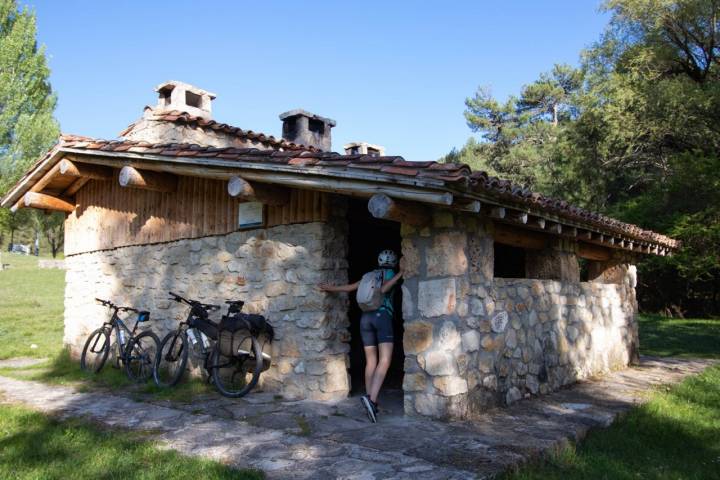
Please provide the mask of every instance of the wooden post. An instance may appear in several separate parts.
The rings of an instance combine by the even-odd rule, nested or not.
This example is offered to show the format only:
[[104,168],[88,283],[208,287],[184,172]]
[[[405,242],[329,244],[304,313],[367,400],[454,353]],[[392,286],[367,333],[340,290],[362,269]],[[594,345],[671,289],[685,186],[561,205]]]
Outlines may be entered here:
[[290,200],[290,190],[286,188],[274,185],[258,183],[251,183],[238,176],[233,176],[228,180],[227,189],[229,195],[243,202],[261,202],[261,203],[274,206],[287,204]]
[[27,192],[23,198],[23,203],[25,207],[47,210],[59,211],[67,213],[72,213],[75,209],[75,205],[63,199],[36,192]]
[[430,215],[428,215],[428,209],[413,204],[395,200],[384,194],[376,194],[371,197],[368,203],[368,210],[375,218],[394,221],[416,226],[423,226],[430,223]]
[[121,170],[119,176],[119,182],[121,186],[163,192],[172,192],[176,190],[178,181],[176,176],[170,174],[144,170],[140,171],[130,166],[124,166]]
[[90,164],[75,163],[63,158],[59,165],[59,171],[61,175],[66,176],[99,180],[108,180],[112,179],[113,173],[111,168]]

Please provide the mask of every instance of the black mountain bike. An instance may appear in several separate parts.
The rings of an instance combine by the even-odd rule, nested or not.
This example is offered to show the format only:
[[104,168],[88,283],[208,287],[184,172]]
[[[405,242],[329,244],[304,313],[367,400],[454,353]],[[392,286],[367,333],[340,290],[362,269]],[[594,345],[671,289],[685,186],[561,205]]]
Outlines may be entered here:
[[[245,315],[240,314],[244,301],[227,301],[228,311],[219,324],[209,319],[209,312],[221,309],[218,305],[204,304],[198,301],[185,298],[170,291],[171,300],[191,306],[187,319],[179,324],[177,329],[166,336],[161,343],[154,370],[154,380],[160,386],[173,386],[179,382],[186,370],[189,353],[202,360],[209,381],[213,382],[220,393],[229,397],[240,397],[249,392],[257,383],[261,372],[269,367],[270,357],[262,352],[262,346],[244,322],[241,327],[246,328],[245,334],[227,336],[227,319]],[[235,345],[230,347],[235,355],[226,350],[224,355],[219,346],[218,338],[229,339]]]
[[[117,361],[124,366],[127,375],[132,381],[145,382],[152,374],[156,356],[158,351],[159,339],[152,331],[145,331],[136,335],[137,328],[140,323],[149,321],[150,317],[149,312],[116,305],[109,301],[95,298],[95,300],[112,311],[111,319],[90,334],[83,349],[80,361],[81,369],[87,372],[96,373],[102,369],[108,357],[111,347],[111,334],[115,332],[117,351]],[[120,317],[118,312],[130,312],[137,315],[136,322],[131,331]]]

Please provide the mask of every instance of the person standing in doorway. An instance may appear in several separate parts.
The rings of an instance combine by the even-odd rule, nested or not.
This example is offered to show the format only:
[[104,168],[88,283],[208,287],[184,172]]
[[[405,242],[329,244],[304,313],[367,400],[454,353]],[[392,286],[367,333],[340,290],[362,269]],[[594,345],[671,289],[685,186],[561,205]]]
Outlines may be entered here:
[[[393,250],[383,250],[378,256],[378,266],[382,274],[382,282],[381,291],[383,295],[382,303],[377,310],[363,312],[360,321],[360,329],[366,362],[365,373],[365,380],[366,394],[360,398],[369,418],[374,424],[377,420],[378,410],[378,396],[391,362],[393,350],[394,287],[404,274],[401,267],[396,274],[394,270],[398,264],[398,258]],[[329,292],[355,292],[362,282],[358,281],[352,284],[340,285],[319,284],[318,288],[322,291]]]

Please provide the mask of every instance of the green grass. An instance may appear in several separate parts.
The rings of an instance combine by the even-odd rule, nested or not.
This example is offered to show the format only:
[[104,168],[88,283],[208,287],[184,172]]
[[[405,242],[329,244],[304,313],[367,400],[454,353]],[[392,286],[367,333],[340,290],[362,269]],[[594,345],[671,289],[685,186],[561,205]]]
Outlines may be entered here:
[[704,358],[720,358],[720,320],[686,319],[671,319],[655,315],[641,315],[640,320],[640,344],[642,353],[646,355]]
[[578,448],[569,447],[553,455],[544,463],[525,466],[520,471],[504,476],[506,480],[556,479],[561,480],[586,479],[695,479],[699,480],[720,479],[720,366],[707,369],[703,374],[688,379],[667,391],[656,391],[648,403],[634,409],[625,417],[610,428],[591,432]]
[[[504,476],[504,480],[519,480],[554,479],[562,480],[615,479],[655,479],[659,480],[684,479],[720,479],[720,366],[714,366],[697,376],[689,378],[680,384],[669,388],[659,388],[651,394],[649,402],[630,411],[628,415],[607,429],[592,431],[579,446],[566,448],[552,455],[546,460],[528,465],[517,471]],[[640,317],[640,334],[641,354],[663,356],[720,358],[720,320],[670,319],[657,316],[644,315]]]
[[7,479],[47,480],[71,478],[75,480],[107,478],[168,479],[263,479],[263,474],[253,470],[236,470],[216,462],[183,456],[173,451],[161,450],[138,433],[101,429],[90,423],[74,420],[59,421],[21,407],[0,405],[0,478]]
[[140,385],[129,380],[123,368],[117,368],[108,360],[102,370],[98,374],[86,373],[80,369],[78,360],[71,358],[68,351],[63,349],[54,357],[43,363],[20,369],[12,368],[0,368],[0,375],[21,379],[39,381],[50,384],[78,386],[81,391],[96,389],[124,390],[132,394],[137,394],[139,400],[169,400],[181,403],[191,403],[196,400],[216,391],[203,380],[198,378],[187,378],[173,388],[161,388],[156,386],[151,379],[148,383]]
[[56,269],[37,269],[37,257],[12,254],[3,252],[0,261],[11,266],[0,272],[0,359],[16,357],[49,357],[57,355],[62,347],[63,323],[64,271]]

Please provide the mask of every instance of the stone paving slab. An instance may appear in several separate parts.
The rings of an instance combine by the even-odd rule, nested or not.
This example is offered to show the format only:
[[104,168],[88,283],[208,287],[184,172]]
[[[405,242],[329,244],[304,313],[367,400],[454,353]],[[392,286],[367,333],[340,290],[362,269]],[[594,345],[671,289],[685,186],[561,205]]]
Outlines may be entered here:
[[675,383],[687,376],[698,373],[714,362],[709,360],[643,358],[641,365],[574,386],[546,396],[522,401],[508,408],[494,409],[469,421],[441,422],[402,415],[402,392],[386,392],[383,396],[379,424],[369,424],[356,397],[337,402],[284,401],[269,393],[255,392],[243,399],[229,399],[211,394],[189,403],[175,403],[150,397],[138,401],[120,393],[80,393],[70,387],[52,386],[0,377],[0,390],[7,401],[21,402],[42,411],[68,417],[85,417],[111,426],[142,429],[163,446],[186,454],[208,457],[239,467],[261,468],[269,479],[382,479],[387,478],[430,479],[492,478],[506,469],[534,458],[569,442],[582,440],[590,428],[607,427],[622,413],[645,400],[648,392],[657,385]]
[[0,368],[24,368],[40,364],[47,361],[47,358],[21,357],[15,357],[17,358],[6,359],[0,360]]

